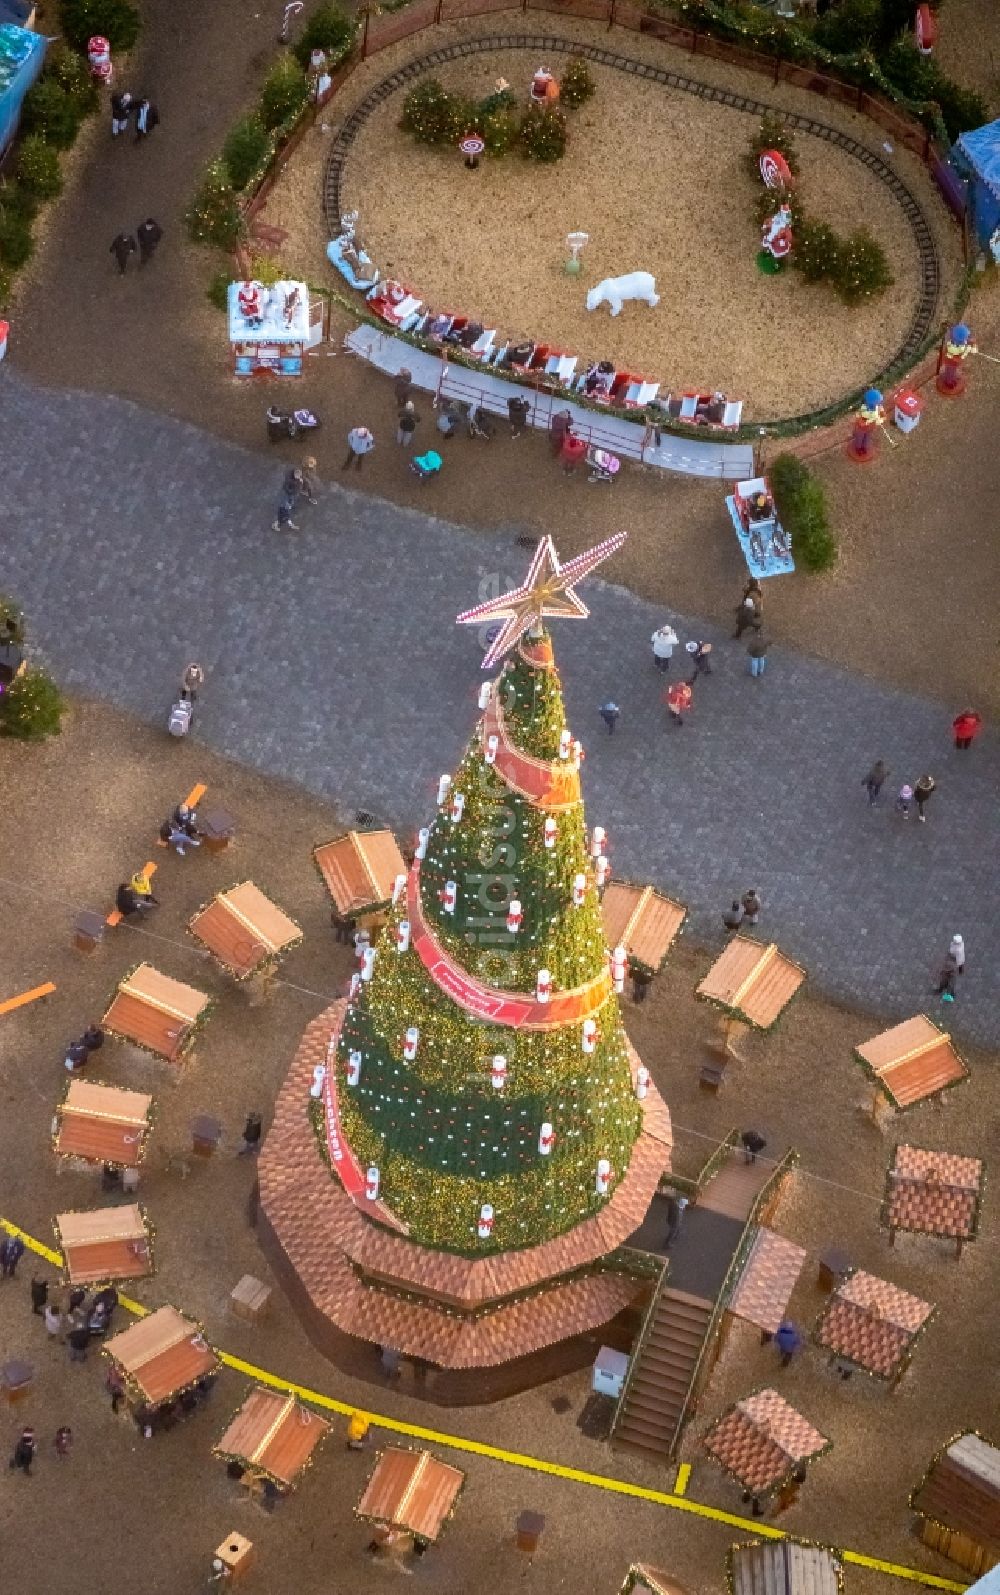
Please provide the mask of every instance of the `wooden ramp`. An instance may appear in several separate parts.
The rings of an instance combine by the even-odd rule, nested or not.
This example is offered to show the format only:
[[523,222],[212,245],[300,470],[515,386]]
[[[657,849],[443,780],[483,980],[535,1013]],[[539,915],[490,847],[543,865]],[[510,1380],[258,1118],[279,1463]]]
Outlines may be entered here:
[[665,1460],[671,1455],[683,1409],[714,1305],[713,1301],[664,1286],[654,1300],[624,1401],[614,1432],[614,1444]]

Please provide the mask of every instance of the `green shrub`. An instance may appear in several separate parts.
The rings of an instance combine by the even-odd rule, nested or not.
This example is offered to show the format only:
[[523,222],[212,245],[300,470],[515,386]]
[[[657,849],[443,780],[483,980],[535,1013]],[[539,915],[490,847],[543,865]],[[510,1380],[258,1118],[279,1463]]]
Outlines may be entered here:
[[349,52],[355,38],[356,22],[335,4],[326,3],[320,5],[309,18],[298,41],[293,48],[293,53],[303,70],[308,66],[311,51],[318,48],[324,50],[331,65],[344,58]]
[[206,290],[206,296],[212,306],[225,314],[228,309],[228,291],[229,285],[233,279],[233,273],[229,270],[221,270],[213,274]]
[[986,102],[978,92],[963,87],[940,74],[936,82],[932,97],[939,107],[950,141],[954,142],[962,132],[982,125],[988,121],[989,114]]
[[287,273],[281,262],[269,256],[260,254],[252,254],[249,261],[248,272],[249,279],[258,281],[267,287],[276,283],[287,279]]
[[478,111],[480,118],[484,121],[500,111],[516,111],[518,107],[518,99],[508,87],[496,90],[479,102]]
[[797,563],[814,572],[829,569],[837,560],[837,547],[834,535],[829,525],[823,485],[795,454],[783,453],[775,458],[768,470],[779,518],[792,540],[792,553]]
[[805,220],[797,191],[781,192],[761,186],[758,190],[754,204],[755,221],[761,226],[773,216],[782,204],[791,211],[793,229],[797,229]]
[[788,130],[782,117],[776,113],[766,112],[761,118],[760,125],[748,142],[747,165],[753,175],[760,179],[759,158],[764,151],[774,149],[783,155],[793,175],[798,172],[799,166],[793,134]]
[[518,142],[519,122],[516,114],[513,110],[501,107],[481,118],[479,128],[485,143],[487,153],[493,156],[503,156]]
[[290,53],[283,53],[275,63],[265,80],[261,93],[259,115],[265,128],[272,130],[289,120],[304,104],[308,97],[309,87],[304,73]]
[[186,220],[191,237],[198,242],[214,244],[223,249],[232,249],[240,239],[243,228],[242,219],[226,167],[221,159],[216,159],[207,168],[194,201],[188,211]]
[[138,10],[127,0],[59,0],[59,20],[62,33],[75,49],[84,53],[90,36],[101,35],[108,39],[113,51],[130,51],[137,41],[141,25]]
[[271,148],[270,138],[260,119],[255,115],[250,115],[234,125],[226,139],[222,151],[222,160],[233,188],[238,192],[243,190],[263,163]]
[[24,740],[39,740],[58,733],[66,705],[59,688],[47,672],[39,667],[30,665],[0,696],[0,734]]
[[34,241],[32,236],[30,219],[10,208],[5,207],[0,201],[0,262],[13,273],[25,265],[33,253]]
[[807,281],[813,283],[837,278],[840,268],[841,242],[834,230],[825,222],[804,219],[794,231],[794,247],[791,262]]
[[434,145],[449,142],[454,135],[454,98],[446,92],[438,80],[431,78],[420,83],[406,95],[403,105],[400,127],[411,134],[418,142]]
[[881,36],[882,14],[880,0],[840,0],[816,23],[815,38],[823,47],[835,54],[847,54],[865,48]]
[[879,57],[879,64],[885,76],[900,94],[915,101],[924,101],[933,97],[939,73],[932,59],[921,54],[911,36],[896,39]]
[[525,158],[541,162],[553,162],[562,158],[565,152],[567,137],[566,121],[564,115],[556,108],[531,105],[526,109],[522,118],[518,138],[519,147]]
[[862,228],[851,234],[839,247],[836,280],[837,291],[846,304],[855,305],[866,299],[878,297],[892,285],[894,280],[885,254],[881,246],[866,229]]
[[13,182],[2,182],[0,186],[0,216],[10,217],[29,225],[34,221],[39,209],[39,201],[32,192],[19,183]]
[[54,199],[61,191],[63,183],[58,155],[55,150],[36,134],[27,136],[19,145],[15,167],[15,174],[20,188],[40,200]]
[[581,57],[574,57],[568,63],[560,82],[560,104],[572,110],[580,108],[596,93],[596,85],[585,59]]
[[4,263],[0,262],[0,312],[8,308],[13,287],[13,273]]
[[81,118],[97,111],[100,103],[99,91],[85,58],[60,41],[54,44],[46,54],[45,63],[45,75],[53,77],[70,99]]
[[21,120],[22,132],[36,134],[57,149],[69,148],[76,138],[80,121],[80,115],[72,99],[53,77],[43,75],[29,90],[24,99]]

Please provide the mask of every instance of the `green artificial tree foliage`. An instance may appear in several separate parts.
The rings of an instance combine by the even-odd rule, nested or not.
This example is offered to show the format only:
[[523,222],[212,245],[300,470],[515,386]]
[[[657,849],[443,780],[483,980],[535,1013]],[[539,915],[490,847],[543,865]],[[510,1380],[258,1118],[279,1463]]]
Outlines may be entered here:
[[[605,1157],[612,1167],[611,1189],[626,1170],[641,1123],[618,1000],[612,990],[596,1013],[597,1043],[591,1054],[582,1049],[582,1018],[539,1031],[477,1019],[432,980],[414,946],[399,952],[396,927],[407,911],[401,901],[378,942],[373,976],[349,1008],[341,1034],[335,1071],[343,1130],[360,1164],[379,1167],[381,1196],[419,1243],[472,1256],[541,1243],[599,1211],[608,1198],[596,1192],[597,1163]],[[550,970],[554,997],[604,974],[608,960],[582,802],[549,811],[516,792],[487,760],[478,730],[454,775],[451,791],[432,822],[419,880],[422,909],[430,929],[461,971],[493,990],[535,995],[538,970]],[[495,684],[508,739],[520,752],[556,762],[566,718],[558,674],[514,653]],[[479,1209],[488,1202],[495,1211],[491,1236],[478,1238]],[[414,1025],[420,1031],[416,1054],[409,1064],[403,1057],[404,1034]],[[524,916],[517,931],[507,930],[508,905],[516,898]],[[346,1084],[350,1052],[362,1053],[357,1085]],[[550,1153],[539,1151],[540,1129],[551,1123],[556,1140]],[[573,904],[573,879],[582,873],[588,882],[582,905]],[[554,847],[545,846],[545,822],[550,813],[557,821]],[[506,1059],[506,1079],[494,1086],[492,1059]],[[444,908],[447,882],[458,885],[454,914]],[[455,793],[465,797],[461,819],[451,818]]]
[[308,97],[309,87],[304,71],[290,54],[283,53],[270,70],[262,88],[260,102],[260,117],[266,129],[273,130],[289,120],[305,103]]
[[28,666],[15,681],[0,694],[0,736],[8,736],[22,740],[37,741],[58,733],[66,705],[57,685],[47,672],[36,666]]
[[29,193],[39,200],[53,199],[60,193],[63,183],[58,155],[54,149],[37,135],[29,135],[22,140],[18,148],[14,170],[20,189]]

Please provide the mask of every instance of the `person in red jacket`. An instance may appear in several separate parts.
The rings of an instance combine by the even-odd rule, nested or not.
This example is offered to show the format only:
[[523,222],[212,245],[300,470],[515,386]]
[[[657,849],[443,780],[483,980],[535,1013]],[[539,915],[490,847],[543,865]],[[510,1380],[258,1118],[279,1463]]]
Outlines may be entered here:
[[952,724],[956,748],[963,751],[969,749],[982,727],[982,716],[975,710],[971,708],[966,708],[957,715]]

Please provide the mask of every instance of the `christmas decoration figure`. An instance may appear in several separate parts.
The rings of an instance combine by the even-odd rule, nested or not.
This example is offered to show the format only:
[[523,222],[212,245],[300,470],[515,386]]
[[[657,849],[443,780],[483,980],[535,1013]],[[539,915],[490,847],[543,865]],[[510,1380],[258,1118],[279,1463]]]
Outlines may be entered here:
[[353,1088],[359,1084],[362,1064],[362,1053],[357,1050],[352,1050],[349,1055],[347,1074],[347,1084]]
[[520,929],[523,918],[522,906],[519,900],[515,898],[510,900],[506,921],[506,929],[510,934],[514,934]]
[[480,1240],[485,1240],[490,1238],[493,1229],[494,1217],[494,1208],[490,1203],[485,1203],[480,1206],[480,1211],[477,1232]]
[[793,246],[792,215],[790,207],[783,203],[774,214],[763,223],[761,239],[761,252],[765,257],[769,255],[774,265],[779,265],[790,255]]
[[969,327],[962,322],[951,328],[944,338],[938,360],[936,379],[937,392],[946,397],[959,397],[965,392],[966,384],[964,364],[968,357],[978,352]]
[[543,1155],[549,1155],[552,1151],[555,1141],[555,1137],[552,1124],[544,1121],[540,1129],[538,1143],[538,1151]]
[[628,961],[627,952],[624,946],[620,945],[614,949],[611,958],[612,976],[615,992],[620,995],[623,991]]
[[365,1195],[367,1200],[374,1201],[379,1197],[380,1181],[380,1172],[378,1166],[368,1166],[365,1187]]
[[313,1082],[310,1088],[310,1096],[317,1100],[322,1096],[326,1074],[325,1066],[321,1064],[314,1067],[313,1074]]
[[581,1049],[584,1054],[592,1054],[596,1051],[598,1034],[596,1021],[592,1019],[586,1019],[583,1024],[581,1036]]
[[421,828],[418,832],[417,842],[415,849],[415,858],[422,861],[425,857],[430,833],[427,828]]
[[349,1000],[353,1002],[359,994],[362,986],[361,976],[359,972],[355,972],[352,976],[349,988]]
[[595,860],[603,854],[606,843],[606,831],[601,825],[594,825],[591,835],[591,843],[590,847],[591,855]]
[[505,1055],[498,1054],[493,1056],[491,1075],[491,1084],[494,1090],[502,1090],[506,1082],[507,1074],[507,1061]]
[[583,906],[586,896],[587,878],[584,872],[580,872],[574,877],[573,886],[573,904],[578,907]]
[[550,971],[546,968],[540,968],[537,973],[536,984],[536,1002],[541,1003],[546,1003],[550,1001],[552,993],[552,979]]
[[554,817],[550,816],[545,819],[543,830],[543,836],[544,846],[548,849],[554,848],[558,832],[557,822]]
[[396,948],[398,953],[402,954],[409,950],[411,938],[411,928],[409,920],[401,920],[396,927]]
[[376,956],[376,950],[370,946],[366,946],[363,951],[361,965],[361,977],[363,982],[369,982],[372,978],[374,971]]
[[612,1170],[610,1162],[605,1158],[600,1158],[597,1164],[596,1173],[595,1188],[598,1195],[605,1195],[609,1188]]
[[649,1070],[644,1065],[640,1065],[636,1073],[635,1084],[635,1089],[636,1095],[639,1100],[643,1100],[647,1097],[650,1078]]
[[403,1049],[403,1057],[405,1061],[412,1062],[416,1056],[420,1033],[419,1027],[409,1026],[406,1031]]
[[572,737],[568,728],[564,728],[560,736],[558,753],[561,759],[569,759],[572,748]]
[[610,860],[603,854],[595,860],[595,870],[597,885],[599,890],[603,890],[606,885],[611,873],[611,867]]
[[859,463],[870,463],[878,457],[878,440],[877,433],[885,424],[882,392],[870,387],[864,394],[854,422],[851,438],[846,450],[848,457]]
[[394,881],[391,899],[392,905],[395,906],[399,901],[405,889],[407,878],[405,873],[401,873],[396,876]]
[[465,802],[464,794],[460,792],[455,792],[452,797],[452,802],[450,812],[450,817],[453,824],[458,824],[461,820],[464,812]]
[[554,105],[558,102],[560,91],[558,82],[547,67],[541,66],[534,73],[530,87],[530,98],[533,103],[544,106]]
[[454,916],[457,903],[457,883],[453,880],[449,880],[445,884],[441,897],[443,912]]
[[451,776],[446,773],[439,778],[439,782],[437,796],[437,803],[439,806],[443,805],[448,795],[451,785]]
[[492,682],[486,681],[481,684],[478,696],[478,706],[481,710],[485,710],[490,703],[492,691]]
[[494,764],[496,759],[499,745],[499,739],[495,734],[491,734],[487,739],[487,744],[484,756],[485,760],[488,764]]
[[87,57],[91,75],[101,86],[110,87],[113,76],[113,67],[110,44],[107,38],[95,34],[87,42]]

